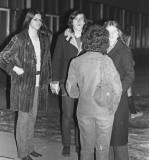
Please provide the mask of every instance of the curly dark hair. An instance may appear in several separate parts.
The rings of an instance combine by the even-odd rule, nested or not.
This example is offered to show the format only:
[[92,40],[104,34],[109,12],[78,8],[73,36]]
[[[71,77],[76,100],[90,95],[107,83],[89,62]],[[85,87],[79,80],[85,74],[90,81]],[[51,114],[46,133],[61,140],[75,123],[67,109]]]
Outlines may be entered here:
[[104,27],[99,26],[101,25],[93,24],[95,25],[90,25],[84,32],[82,36],[82,49],[85,51],[92,51],[99,52],[103,54],[105,54],[107,49],[109,46],[109,34],[108,30]]

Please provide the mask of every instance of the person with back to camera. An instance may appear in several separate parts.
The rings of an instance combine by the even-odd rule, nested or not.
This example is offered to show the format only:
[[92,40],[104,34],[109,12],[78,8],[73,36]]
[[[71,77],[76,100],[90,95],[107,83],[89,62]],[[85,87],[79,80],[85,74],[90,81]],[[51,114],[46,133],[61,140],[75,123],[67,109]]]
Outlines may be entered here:
[[122,89],[120,78],[118,73],[114,65],[112,60],[106,55],[104,55],[109,45],[109,36],[108,32],[105,28],[98,25],[92,25],[87,28],[83,34],[82,39],[82,49],[87,52],[71,60],[69,69],[68,73],[68,77],[66,83],[66,88],[69,96],[73,98],[78,98],[77,115],[80,132],[81,148],[81,160],[94,160],[94,148],[96,148],[96,160],[108,160],[109,156],[109,148],[114,117],[115,111],[116,111],[121,97]]
[[[127,92],[128,98],[128,104],[130,112],[130,117],[133,118],[139,117],[143,115],[143,112],[141,111],[137,111],[134,101],[132,90],[132,87],[130,87]],[[130,47],[131,39],[131,35],[130,35],[126,33],[124,35],[124,39],[123,37],[125,44],[129,47]],[[134,64],[135,66],[135,61]]]
[[10,108],[14,111],[18,111],[18,116],[16,130],[16,137],[18,153],[18,157],[23,160],[33,160],[31,156],[36,157],[41,157],[42,155],[34,151],[34,127],[36,119],[39,104],[41,106],[47,107],[48,103],[48,87],[50,83],[52,75],[51,74],[51,64],[50,43],[50,39],[51,33],[47,28],[42,18],[42,14],[36,10],[29,10],[26,15],[23,25],[23,28],[21,32],[13,37],[9,43],[0,54],[0,67],[6,71],[11,77],[11,104]]
[[[71,134],[71,126],[74,109],[75,99],[73,98],[68,97],[68,96],[65,90],[64,84],[66,80],[68,67],[71,59],[79,54],[81,50],[81,44],[82,44],[81,40],[81,36],[83,28],[86,23],[86,19],[84,14],[82,11],[76,10],[71,13],[69,17],[68,24],[69,27],[61,34],[58,37],[55,49],[52,60],[52,74],[51,91],[54,93],[58,94],[59,89],[62,95],[62,123],[62,142],[63,146],[62,155],[66,157],[70,157]],[[77,135],[76,138],[76,149],[77,153],[79,150],[79,146],[78,137]],[[79,133],[76,129],[76,135]],[[57,85],[54,84],[56,83]]]
[[114,156],[114,160],[127,160],[129,159],[128,152],[128,135],[129,113],[128,100],[127,91],[131,86],[134,80],[135,76],[132,54],[130,49],[124,44],[123,38],[123,34],[117,21],[108,21],[104,23],[104,27],[106,27],[109,32],[109,39],[110,45],[107,51],[107,55],[112,59],[116,68],[119,73],[122,84],[122,94],[120,102],[117,110],[115,114],[113,126],[112,133],[111,137],[110,160],[113,159],[112,154],[112,152]]

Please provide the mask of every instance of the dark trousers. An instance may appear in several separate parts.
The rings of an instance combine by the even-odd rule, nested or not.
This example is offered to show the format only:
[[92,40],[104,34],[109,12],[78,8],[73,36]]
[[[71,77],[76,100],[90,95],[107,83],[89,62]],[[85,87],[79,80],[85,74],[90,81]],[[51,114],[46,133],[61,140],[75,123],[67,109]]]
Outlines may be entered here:
[[126,146],[111,146],[110,149],[109,160],[129,160],[128,151],[128,145],[124,145]]
[[136,114],[137,113],[134,102],[133,96],[129,96],[128,98],[128,102],[129,108],[131,114]]
[[[70,146],[71,144],[71,132],[73,116],[75,114],[76,116],[76,113],[73,112],[76,110],[75,99],[73,99],[67,96],[63,96],[62,99],[62,109],[63,113],[62,118],[62,144],[65,146]],[[76,128],[75,135],[76,137],[75,138],[76,146],[79,146],[79,135],[78,126],[76,122],[75,125],[75,130]]]
[[136,114],[137,112],[137,110],[136,110],[133,97],[132,88],[130,87],[127,91],[128,99],[128,103],[129,109],[131,114]]

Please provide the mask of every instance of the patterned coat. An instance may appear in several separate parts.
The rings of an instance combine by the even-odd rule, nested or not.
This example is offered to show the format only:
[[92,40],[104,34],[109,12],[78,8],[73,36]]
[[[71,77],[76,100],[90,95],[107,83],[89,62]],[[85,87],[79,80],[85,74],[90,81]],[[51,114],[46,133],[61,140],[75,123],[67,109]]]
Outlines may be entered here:
[[52,81],[59,81],[60,83],[61,90],[63,95],[67,95],[66,94],[64,87],[64,83],[67,77],[68,70],[71,59],[77,56],[81,50],[81,46],[80,48],[78,48],[77,43],[74,36],[70,30],[71,29],[66,29],[64,33],[61,33],[58,37],[52,60]]
[[120,41],[118,41],[118,42],[115,46],[108,54],[108,55],[113,61],[116,68],[119,73],[122,84],[122,90],[123,90],[121,98],[117,111],[116,111],[113,125],[113,129],[111,139],[111,146],[123,146],[127,144],[128,142],[128,133],[129,115],[128,100],[127,95],[127,91],[128,89],[132,84],[134,80],[135,74],[134,70],[132,54],[130,49]]
[[[9,43],[0,54],[0,67],[8,73],[11,77],[11,100],[10,98],[11,104],[10,109],[15,111],[19,111],[28,112],[32,109],[33,104],[33,100],[35,88],[36,80],[36,57],[33,45],[30,38],[27,30],[25,30],[21,32],[21,33],[14,36]],[[49,38],[42,36],[44,35],[39,35],[41,50],[41,72],[40,76],[39,93],[39,106],[40,110],[45,110],[43,109],[47,108],[48,102],[48,84],[50,83],[51,75],[51,62],[50,47],[50,43]],[[19,66],[17,67],[23,68],[24,72],[22,75],[17,75],[13,70],[14,66]]]

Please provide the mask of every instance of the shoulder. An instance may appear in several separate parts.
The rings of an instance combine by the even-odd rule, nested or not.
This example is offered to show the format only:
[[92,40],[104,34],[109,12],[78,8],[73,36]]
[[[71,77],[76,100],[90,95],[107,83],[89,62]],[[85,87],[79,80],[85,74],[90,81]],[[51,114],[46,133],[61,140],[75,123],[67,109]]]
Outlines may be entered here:
[[108,55],[104,55],[100,58],[102,58],[102,60],[105,64],[109,63],[113,63],[113,61]]
[[47,42],[49,42],[51,39],[51,37],[49,37],[43,34],[39,34],[40,41],[41,40]]
[[15,35],[13,38],[19,41],[23,41],[27,39],[27,32],[25,31],[24,31],[20,32],[20,33]]
[[74,37],[74,36],[70,29],[68,27],[63,33],[59,34],[59,36],[58,37],[62,39],[64,39],[68,41],[72,38]]
[[118,44],[119,48],[123,51],[130,51],[130,48],[125,44],[121,41],[119,41]]
[[10,42],[14,43],[15,44],[20,44],[20,42],[25,38],[22,37],[22,33],[18,33],[20,34],[17,34],[12,37]]
[[63,32],[58,35],[58,39],[63,40],[61,39],[66,39],[65,35],[64,37],[64,32]]

